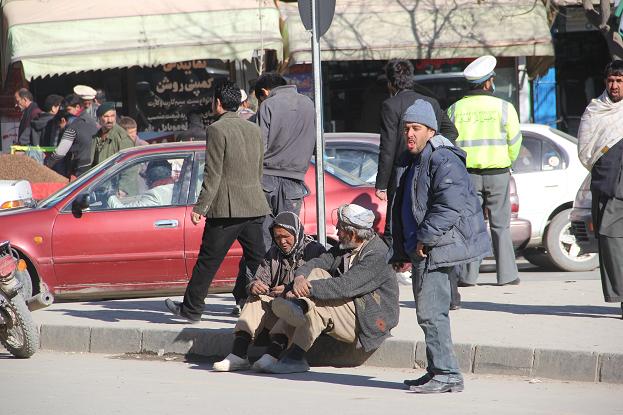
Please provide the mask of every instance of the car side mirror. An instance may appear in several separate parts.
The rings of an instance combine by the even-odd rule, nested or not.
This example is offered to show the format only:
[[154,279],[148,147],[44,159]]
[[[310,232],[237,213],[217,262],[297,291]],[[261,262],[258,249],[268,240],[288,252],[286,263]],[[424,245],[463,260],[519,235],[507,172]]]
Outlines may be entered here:
[[85,194],[79,194],[76,199],[72,202],[71,210],[74,217],[79,218],[82,216],[83,211],[89,208],[90,204],[89,194],[83,193]]

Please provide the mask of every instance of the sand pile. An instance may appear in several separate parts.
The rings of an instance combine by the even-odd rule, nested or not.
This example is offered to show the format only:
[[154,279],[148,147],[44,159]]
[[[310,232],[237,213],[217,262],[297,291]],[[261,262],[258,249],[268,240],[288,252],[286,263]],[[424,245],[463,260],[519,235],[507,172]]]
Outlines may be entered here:
[[45,166],[44,166],[27,156],[20,154],[4,154],[0,156],[0,180],[27,180],[32,183],[67,183],[68,179]]

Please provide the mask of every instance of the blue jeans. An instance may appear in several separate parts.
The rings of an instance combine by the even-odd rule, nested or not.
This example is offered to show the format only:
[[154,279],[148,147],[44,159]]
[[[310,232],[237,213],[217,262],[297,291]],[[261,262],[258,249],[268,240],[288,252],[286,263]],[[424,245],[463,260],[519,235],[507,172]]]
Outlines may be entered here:
[[413,267],[413,274],[412,278],[417,320],[425,335],[427,362],[427,372],[431,374],[435,380],[447,383],[461,381],[462,377],[454,351],[451,336],[449,313],[451,291],[449,275],[454,267],[442,267],[431,271],[427,269],[425,260],[413,254],[411,258]]

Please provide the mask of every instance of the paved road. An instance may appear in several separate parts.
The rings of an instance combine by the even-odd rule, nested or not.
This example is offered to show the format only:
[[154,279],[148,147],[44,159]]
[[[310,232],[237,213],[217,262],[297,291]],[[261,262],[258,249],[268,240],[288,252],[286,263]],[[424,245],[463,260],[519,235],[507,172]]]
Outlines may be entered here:
[[623,414],[623,406],[620,399],[623,394],[623,385],[548,381],[528,378],[476,375],[467,376],[465,393],[422,396],[402,390],[402,380],[422,373],[414,371],[366,367],[350,368],[315,367],[311,373],[275,376],[246,373],[213,373],[209,362],[188,363],[178,360],[147,360],[142,356],[116,357],[97,354],[71,354],[40,352],[28,360],[16,360],[0,352],[0,413],[15,415],[46,414],[80,415],[87,414],[166,414],[187,412],[217,414],[294,414],[299,415],[325,413],[356,414],[412,414],[416,413],[497,415],[580,414]]

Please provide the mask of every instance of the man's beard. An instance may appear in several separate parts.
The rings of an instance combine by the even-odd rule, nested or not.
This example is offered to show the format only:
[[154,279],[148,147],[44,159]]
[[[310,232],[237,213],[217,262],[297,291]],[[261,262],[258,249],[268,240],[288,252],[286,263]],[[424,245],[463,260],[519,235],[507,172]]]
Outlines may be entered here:
[[356,248],[357,246],[357,244],[351,239],[347,239],[349,240],[344,240],[340,241],[339,246],[340,249],[345,250],[351,250]]

